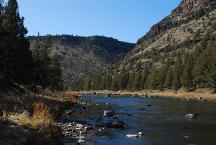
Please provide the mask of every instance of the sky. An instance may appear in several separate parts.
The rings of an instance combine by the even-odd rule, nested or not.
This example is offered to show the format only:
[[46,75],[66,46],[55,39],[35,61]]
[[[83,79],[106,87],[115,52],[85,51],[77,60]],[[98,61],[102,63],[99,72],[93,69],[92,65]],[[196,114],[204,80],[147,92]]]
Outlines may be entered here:
[[29,32],[28,35],[36,35],[40,32],[40,35],[54,34],[66,34],[84,36],[101,35],[115,38],[122,41],[131,42],[135,42],[146,33],[150,29],[152,25],[160,21],[161,19],[170,14],[173,9],[177,7],[181,0],[18,0],[19,5],[20,15],[25,17],[25,25],[28,29]]

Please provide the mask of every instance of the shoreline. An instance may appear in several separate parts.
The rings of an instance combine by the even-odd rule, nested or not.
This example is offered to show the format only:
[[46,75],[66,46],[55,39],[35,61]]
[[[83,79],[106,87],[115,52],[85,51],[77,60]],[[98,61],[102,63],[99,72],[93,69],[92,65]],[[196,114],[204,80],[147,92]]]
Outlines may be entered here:
[[173,99],[188,100],[194,100],[208,102],[216,102],[216,94],[211,92],[210,90],[202,89],[204,90],[199,90],[191,92],[187,92],[182,90],[177,92],[169,90],[169,91],[148,90],[134,91],[120,91],[104,90],[100,90],[82,91],[74,91],[79,94],[90,94],[94,93],[99,94],[104,94],[121,95],[137,96],[142,97],[147,97],[152,98],[150,97],[162,98]]

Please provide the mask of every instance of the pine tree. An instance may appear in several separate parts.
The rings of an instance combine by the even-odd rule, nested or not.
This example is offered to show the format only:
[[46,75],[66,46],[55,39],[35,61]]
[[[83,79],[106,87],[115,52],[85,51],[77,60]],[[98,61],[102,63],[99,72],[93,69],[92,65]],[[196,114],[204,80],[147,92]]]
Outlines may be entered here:
[[152,90],[156,90],[158,86],[159,81],[157,80],[159,80],[158,77],[158,71],[157,70],[153,68],[150,72],[150,74],[148,76],[146,83],[146,88]]
[[185,63],[183,73],[183,84],[186,88],[188,91],[193,87],[193,76],[192,72],[194,64],[193,61],[193,57],[191,55],[187,55],[185,59]]
[[164,85],[165,83],[168,70],[170,68],[171,62],[169,59],[164,65],[161,65],[163,66],[159,69],[158,76],[159,74],[158,79],[159,82],[158,83],[158,90],[159,88],[162,92],[164,89]]
[[127,72],[124,66],[123,67],[121,71],[120,72],[119,77],[119,81],[120,85],[119,83],[119,89],[123,90],[127,89],[128,79],[129,79],[129,75],[128,70]]
[[177,91],[177,90],[181,88],[181,81],[182,67],[182,62],[181,57],[178,57],[176,62],[175,62],[173,75],[173,79],[172,86],[173,84],[173,89]]
[[127,89],[133,91],[134,87],[133,85],[134,79],[135,74],[134,71],[131,71],[129,74],[128,84],[127,85]]
[[2,40],[3,43],[1,48],[3,49],[3,55],[2,68],[4,79],[8,80],[9,81],[16,81],[24,83],[31,83],[32,80],[33,62],[31,51],[29,49],[29,42],[26,37],[25,37],[27,33],[27,29],[24,26],[24,18],[19,16],[18,5],[16,0],[9,0],[7,5],[6,6],[2,21],[2,25],[5,34]]
[[52,43],[51,36],[48,35],[48,37],[47,35],[44,43],[44,47],[43,45],[41,51],[41,57],[42,61],[41,59],[42,72],[43,70],[42,75],[42,86],[45,88],[47,85],[48,87],[50,83],[49,78],[49,68],[50,58],[49,56],[50,50],[48,49],[52,47]]
[[146,89],[146,86],[145,86],[149,73],[149,66],[150,65],[146,64],[143,72],[142,71],[141,81],[140,85],[141,89]]
[[111,89],[112,78],[112,74],[111,74],[108,72],[107,71],[106,78],[106,89]]
[[194,66],[192,71],[193,77],[194,88],[196,89],[198,87],[202,87],[202,85],[204,85],[206,83],[204,71],[205,67],[204,65],[205,61],[202,60],[205,60],[204,56],[202,55],[204,50],[205,50],[205,48],[200,46],[197,46],[194,53],[193,52],[194,60]]
[[173,76],[173,72],[172,68],[169,68],[167,73],[164,85],[165,88],[170,89],[172,88]]
[[91,88],[91,79],[92,78],[88,77],[84,80],[84,90],[90,90]]
[[112,80],[111,89],[114,90],[119,90],[120,89],[119,86],[120,82],[119,84],[119,76],[118,71],[116,68],[114,71],[114,75],[112,76]]
[[49,65],[49,69],[48,73],[49,79],[48,77],[50,85],[52,90],[62,90],[63,88],[62,74],[60,60],[60,56],[59,58],[58,54],[55,53],[51,58]]
[[214,91],[216,92],[216,46],[214,42],[215,41],[212,41],[208,48],[205,51],[203,55],[205,56],[203,57],[207,60],[203,60],[205,61],[205,70],[206,76],[209,81],[207,81],[211,84],[210,85],[214,87]]
[[39,33],[38,36],[35,41],[35,43],[32,50],[32,55],[34,63],[34,84],[36,85],[40,85],[42,84],[41,80],[42,82],[42,71],[43,73],[42,66],[42,54],[41,54],[42,52],[40,44]]

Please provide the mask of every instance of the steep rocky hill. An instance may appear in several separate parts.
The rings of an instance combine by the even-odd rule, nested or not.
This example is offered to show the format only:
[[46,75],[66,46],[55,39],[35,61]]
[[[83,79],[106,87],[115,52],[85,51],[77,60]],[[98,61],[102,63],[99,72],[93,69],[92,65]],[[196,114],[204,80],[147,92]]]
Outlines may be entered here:
[[130,66],[130,68],[136,67],[137,63],[143,65],[147,62],[153,62],[154,65],[160,65],[164,59],[165,60],[170,57],[174,58],[179,54],[185,52],[189,52],[194,50],[196,46],[204,43],[208,43],[209,37],[214,37],[216,34],[216,0],[183,0],[176,9],[174,9],[170,15],[166,17],[158,23],[154,25],[146,35],[139,39],[135,48],[124,60],[123,63],[126,67]]
[[[122,59],[135,45],[131,43],[122,42],[115,39],[101,36],[84,37],[64,35],[60,35],[56,36],[51,36],[52,46],[50,49],[50,55],[56,53],[60,56],[61,60],[61,64],[63,76],[64,81],[65,85],[71,87],[76,84],[74,83],[82,77],[87,76],[98,74]],[[33,48],[37,37],[29,37],[31,44],[31,49]],[[46,38],[44,35],[39,37],[42,46]]]

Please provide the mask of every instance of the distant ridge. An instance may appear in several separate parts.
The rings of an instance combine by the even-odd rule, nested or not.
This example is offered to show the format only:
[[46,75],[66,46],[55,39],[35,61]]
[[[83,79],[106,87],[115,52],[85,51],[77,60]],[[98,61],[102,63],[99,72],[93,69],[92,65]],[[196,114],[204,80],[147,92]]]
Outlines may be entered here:
[[[112,66],[113,64],[118,62],[128,53],[132,50],[135,44],[118,41],[117,39],[100,36],[94,36],[86,37],[66,35],[54,35],[50,36],[53,44],[53,46],[50,50],[50,55],[57,53],[61,58],[61,63],[63,75],[64,82],[67,87],[72,87],[75,83],[77,81],[85,76],[96,75],[94,74],[99,74],[107,68]],[[31,35],[29,38],[31,44],[30,48],[33,49],[35,42],[36,38],[40,38],[39,39],[42,46],[47,36],[42,36],[36,37]]]

